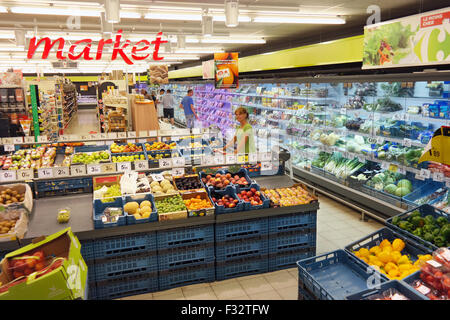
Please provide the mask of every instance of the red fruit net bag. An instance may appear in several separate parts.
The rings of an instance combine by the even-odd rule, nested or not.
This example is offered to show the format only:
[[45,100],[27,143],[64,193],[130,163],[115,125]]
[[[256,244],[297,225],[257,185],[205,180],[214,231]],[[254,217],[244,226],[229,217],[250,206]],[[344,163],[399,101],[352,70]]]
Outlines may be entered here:
[[434,260],[435,260],[444,266],[446,270],[450,272],[450,249],[446,248],[440,248],[433,252],[433,256]]

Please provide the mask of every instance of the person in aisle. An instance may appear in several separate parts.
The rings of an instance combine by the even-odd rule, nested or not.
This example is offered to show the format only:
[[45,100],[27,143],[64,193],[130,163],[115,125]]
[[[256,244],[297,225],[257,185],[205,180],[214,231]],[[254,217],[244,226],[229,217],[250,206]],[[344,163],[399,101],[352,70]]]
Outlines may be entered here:
[[199,118],[196,113],[194,107],[194,103],[192,98],[193,94],[193,89],[188,89],[187,94],[182,100],[179,106],[180,108],[184,110],[186,121],[187,128],[193,128],[194,126],[194,117],[198,120],[200,119]]
[[148,100],[152,100],[152,98],[145,89],[141,89],[141,93],[144,97],[144,98]]
[[170,89],[169,89],[165,95],[162,98],[163,113],[164,119],[170,119],[170,121],[173,128],[174,125],[174,109],[175,101]]
[[165,90],[164,89],[160,89],[159,93],[157,97],[157,106],[158,118],[161,119],[163,118],[163,111],[162,98],[163,98],[165,94]]
[[225,153],[228,148],[236,143],[238,145],[234,151],[235,154],[246,154],[253,153],[256,151],[254,139],[253,128],[248,122],[249,115],[247,110],[242,107],[235,110],[235,115],[236,119],[240,124],[237,128],[233,139],[229,142],[222,148]]
[[153,100],[156,111],[158,110],[157,107],[157,99],[156,94],[153,90],[151,93],[151,100]]

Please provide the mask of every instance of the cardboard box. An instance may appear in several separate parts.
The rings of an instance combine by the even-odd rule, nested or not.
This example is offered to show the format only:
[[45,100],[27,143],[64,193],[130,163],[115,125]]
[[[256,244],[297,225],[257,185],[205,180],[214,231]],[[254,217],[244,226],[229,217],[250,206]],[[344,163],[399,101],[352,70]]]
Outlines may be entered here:
[[[185,219],[189,216],[188,215],[186,208],[185,210],[175,212],[161,213],[158,210],[158,220],[161,221],[172,220],[181,219]],[[159,200],[176,195],[177,194],[172,194],[168,195],[154,196],[155,204],[157,200]]]
[[94,189],[93,197],[95,201],[95,199],[99,199],[101,198],[97,197],[95,191],[97,187],[107,186],[108,187],[112,186],[117,184],[120,188],[120,183],[121,175],[114,175],[112,176],[93,177],[93,191]]
[[2,207],[7,208],[11,208],[15,207],[20,208],[24,208],[28,213],[29,215],[32,211],[33,207],[33,195],[31,189],[29,185],[25,183],[19,183],[15,184],[11,184],[1,185],[0,188],[0,193],[5,190],[10,189],[16,191],[21,194],[24,193],[24,200],[23,202],[19,202],[7,205],[0,204],[0,208]]
[[30,254],[38,250],[43,250],[46,257],[52,256],[65,258],[62,265],[36,279],[37,272],[31,274],[26,278],[21,278],[20,283],[8,288],[8,291],[0,293],[0,300],[56,300],[79,299],[85,299],[85,291],[87,276],[87,267],[81,255],[81,244],[72,232],[71,227],[44,238],[35,239],[33,243],[22,248],[7,254],[0,264],[1,271],[0,276],[0,282],[4,285],[14,280],[9,268],[9,261],[14,257]]

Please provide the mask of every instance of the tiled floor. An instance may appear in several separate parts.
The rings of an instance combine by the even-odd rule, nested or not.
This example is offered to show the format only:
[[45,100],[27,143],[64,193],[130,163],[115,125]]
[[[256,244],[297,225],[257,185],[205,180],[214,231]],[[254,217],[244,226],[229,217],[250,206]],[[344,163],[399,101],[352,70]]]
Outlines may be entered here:
[[65,130],[64,134],[89,134],[90,131],[99,132],[99,123],[96,116],[96,109],[79,109],[69,124],[68,128]]
[[[237,278],[209,283],[191,285],[158,292],[122,298],[121,300],[242,300],[296,300],[298,292],[298,272],[296,268],[292,268],[274,272]],[[319,196],[320,207],[317,218],[317,255],[341,248],[357,240],[382,227],[381,223],[371,220],[367,222],[360,221],[360,215],[352,209],[324,196]]]

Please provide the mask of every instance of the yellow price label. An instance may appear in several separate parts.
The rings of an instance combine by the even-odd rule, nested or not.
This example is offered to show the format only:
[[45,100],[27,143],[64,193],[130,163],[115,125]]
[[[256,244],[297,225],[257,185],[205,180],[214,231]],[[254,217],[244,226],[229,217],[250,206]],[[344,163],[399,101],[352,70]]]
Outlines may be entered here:
[[116,167],[115,163],[107,163],[109,164],[105,164],[101,165],[101,171],[102,173],[106,173],[115,172],[116,171]]
[[396,165],[390,164],[392,165],[390,165],[388,170],[394,172],[394,173],[398,171],[398,166]]

